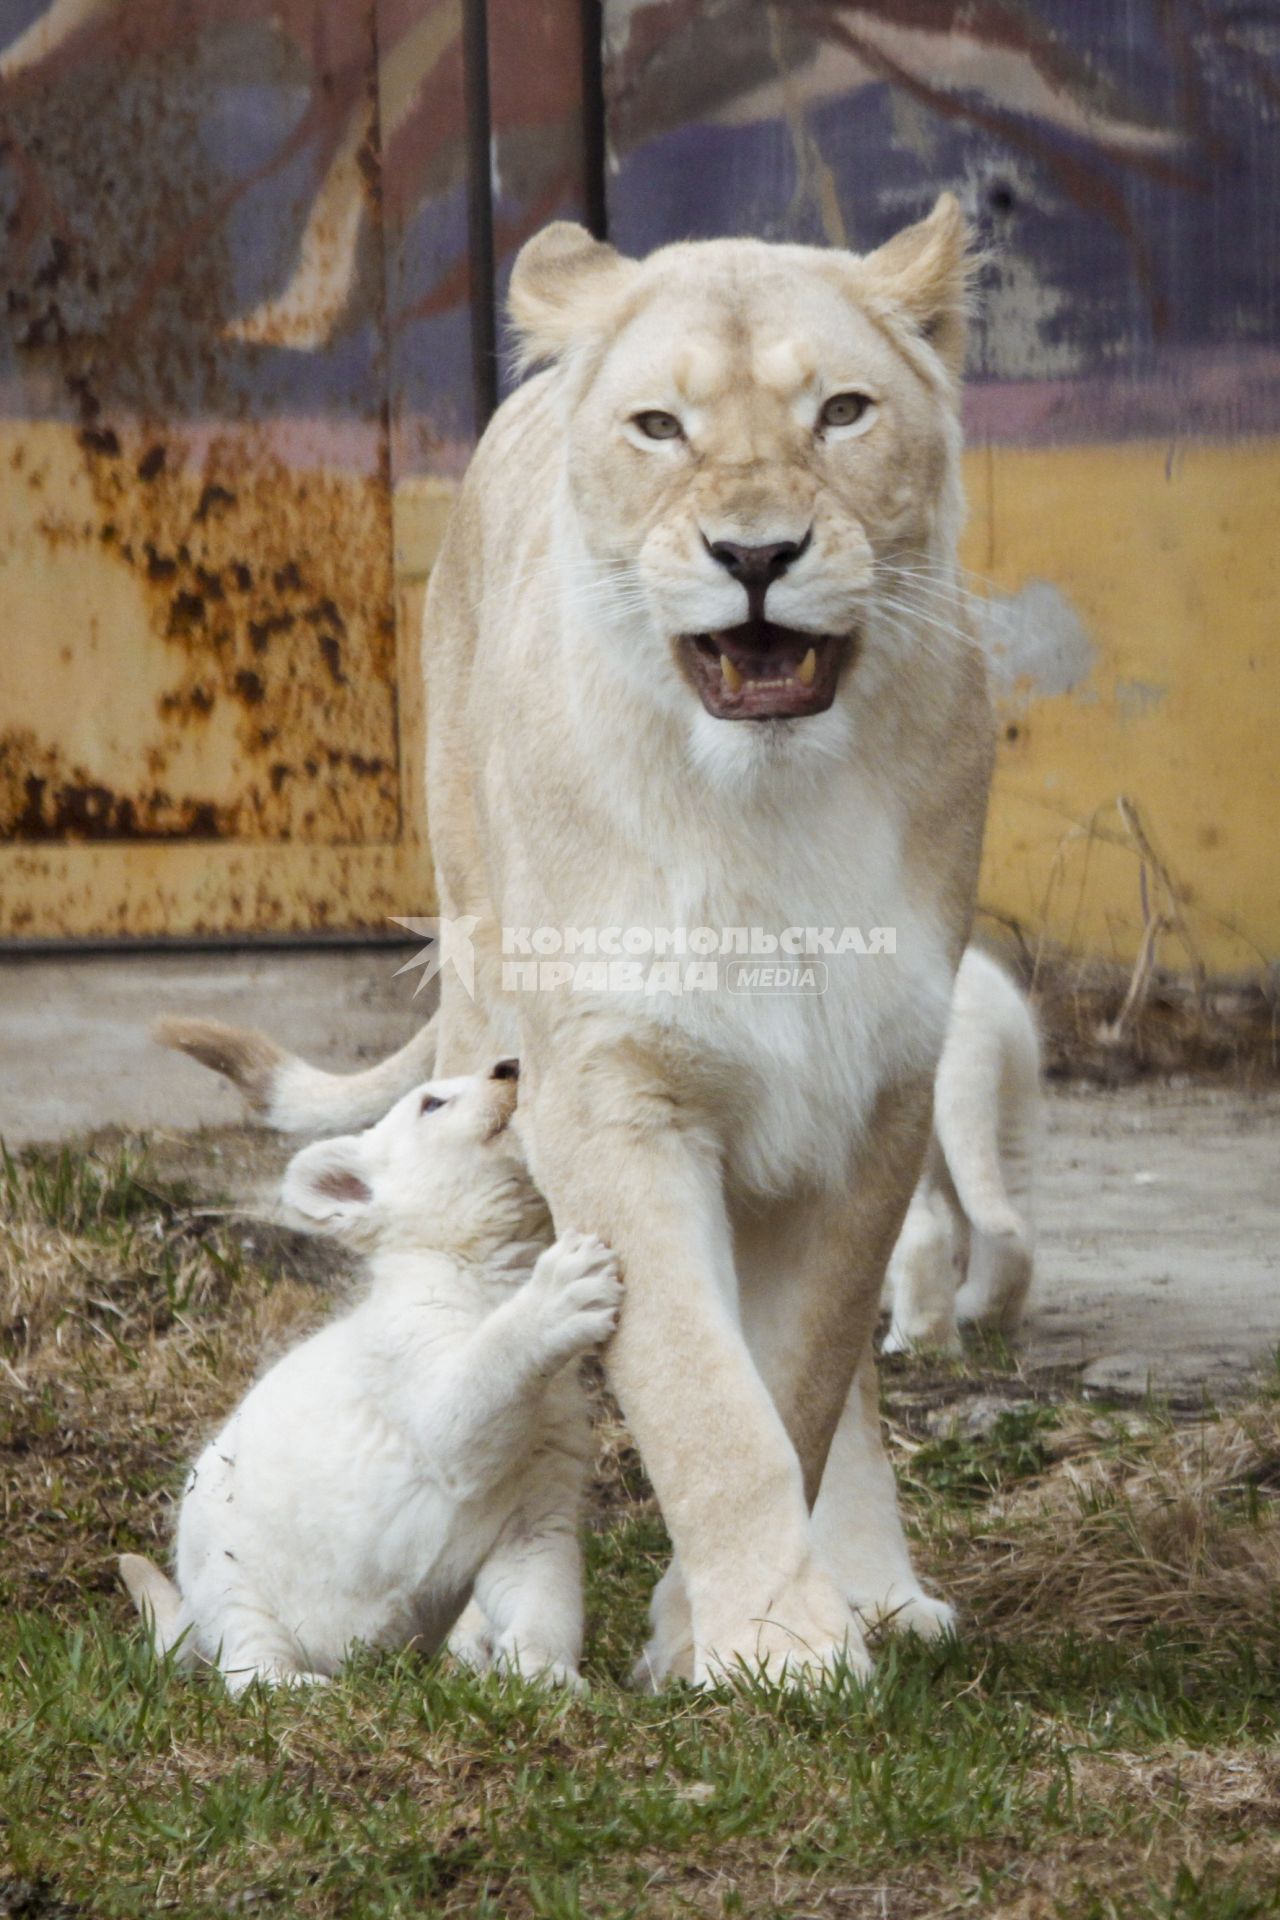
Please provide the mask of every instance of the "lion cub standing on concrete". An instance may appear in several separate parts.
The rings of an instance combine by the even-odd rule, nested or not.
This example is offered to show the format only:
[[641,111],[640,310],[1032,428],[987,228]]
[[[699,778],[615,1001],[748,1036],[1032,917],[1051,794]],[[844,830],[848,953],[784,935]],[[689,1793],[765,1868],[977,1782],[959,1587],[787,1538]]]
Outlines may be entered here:
[[234,1692],[258,1678],[275,1685],[321,1680],[335,1672],[354,1643],[432,1651],[442,1643],[473,1590],[487,1620],[491,1661],[557,1680],[575,1680],[583,1627],[577,1523],[591,1446],[586,1402],[572,1363],[614,1331],[620,1292],[614,1258],[598,1239],[570,1233],[548,1248],[549,1218],[509,1126],[516,1103],[516,1062],[502,1061],[489,1076],[441,1080],[413,1090],[367,1133],[317,1142],[296,1155],[285,1174],[284,1199],[310,1222],[368,1251],[372,1286],[361,1304],[288,1352],[253,1388],[193,1468],[178,1519],[175,1586],[146,1559],[124,1555],[120,1574],[160,1647],[216,1661]]
[[968,948],[957,972],[945,1041],[935,1081],[933,1129],[925,1165],[889,1264],[887,1285],[893,1317],[883,1350],[894,1353],[918,1346],[960,1351],[959,1319],[1010,1335],[1017,1330],[1033,1276],[1032,1188],[1041,1117],[1039,1040],[1030,1004],[1015,982],[981,950]]

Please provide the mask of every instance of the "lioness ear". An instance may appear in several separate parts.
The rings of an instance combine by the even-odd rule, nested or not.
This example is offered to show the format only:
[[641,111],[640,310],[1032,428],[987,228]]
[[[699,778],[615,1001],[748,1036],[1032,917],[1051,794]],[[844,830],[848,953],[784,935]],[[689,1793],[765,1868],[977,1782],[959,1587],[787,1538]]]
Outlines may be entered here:
[[532,237],[522,248],[514,264],[509,292],[509,315],[520,337],[518,360],[521,370],[540,361],[556,358],[576,340],[606,326],[622,292],[636,270],[638,264],[619,255],[613,247],[592,238],[585,228],[571,222],[554,222]]
[[970,288],[976,262],[970,250],[970,231],[955,195],[945,191],[925,219],[903,230],[860,262],[860,274],[870,288],[905,312],[955,375],[963,370]]
[[287,1167],[282,1186],[282,1200],[315,1227],[339,1235],[363,1224],[373,1198],[370,1174],[360,1137],[352,1135],[314,1142],[295,1155]]

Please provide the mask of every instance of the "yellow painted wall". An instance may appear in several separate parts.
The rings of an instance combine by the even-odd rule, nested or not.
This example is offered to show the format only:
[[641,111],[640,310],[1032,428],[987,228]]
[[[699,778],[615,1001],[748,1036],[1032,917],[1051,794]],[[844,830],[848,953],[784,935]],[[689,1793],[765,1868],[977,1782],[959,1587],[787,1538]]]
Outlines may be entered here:
[[[1280,954],[1280,441],[1221,446],[1155,443],[1032,450],[999,447],[973,450],[965,459],[970,518],[962,553],[975,594],[1015,595],[1035,581],[1052,584],[1074,611],[1092,646],[1093,666],[1069,691],[1045,694],[1029,681],[1016,682],[999,700],[999,745],[980,891],[986,912],[1076,953],[1128,961],[1137,954],[1149,916],[1182,921],[1156,945],[1160,963],[1185,969],[1195,957],[1215,974],[1247,974]],[[445,520],[440,482],[409,482],[397,500],[398,566],[414,583],[413,611]],[[1165,880],[1177,898],[1175,911],[1161,896]]]
[[[1280,442],[1269,440],[1224,446],[1154,443],[1037,450],[993,448],[967,456],[971,520],[963,553],[978,591],[1014,592],[1034,579],[1054,583],[1075,610],[1095,650],[1092,670],[1072,690],[1044,696],[1025,683],[1002,700],[1002,735],[982,879],[982,905],[1083,953],[1130,959],[1140,944],[1144,923],[1142,869],[1133,823],[1170,877],[1197,954],[1214,973],[1240,973],[1280,957],[1280,752]],[[1158,878],[1147,860],[1147,912],[1160,911]],[[1158,956],[1171,966],[1187,963],[1179,941],[1166,940]]]
[[[1172,883],[1195,953],[1216,974],[1244,973],[1280,956],[1280,758],[1274,742],[1280,718],[1280,441],[1229,446],[1140,444],[1052,449],[977,448],[966,458],[971,517],[963,553],[976,593],[1009,596],[1046,581],[1078,617],[1093,659],[1067,690],[1048,693],[1024,679],[1001,702],[1001,740],[980,897],[989,912],[1082,953],[1132,959],[1148,916],[1162,911],[1159,865]],[[396,722],[403,796],[400,834],[381,844],[124,843],[11,845],[0,849],[0,933],[23,935],[259,930],[382,921],[391,914],[431,911],[429,864],[423,854],[420,783],[424,716],[416,648],[423,589],[447,516],[450,489],[438,481],[408,481],[395,499],[399,704]],[[56,648],[40,658],[33,629],[14,646],[23,609],[89,607],[100,644],[120,662],[133,658],[146,622],[113,558],[88,541],[67,556],[68,580],[51,599],[41,550],[27,571],[11,541],[4,601],[11,695],[66,727],[67,703],[92,698],[99,731],[105,706],[137,694],[139,754],[155,707],[136,671],[77,691]],[[1157,957],[1179,967],[1190,957],[1176,937],[1165,937]]]

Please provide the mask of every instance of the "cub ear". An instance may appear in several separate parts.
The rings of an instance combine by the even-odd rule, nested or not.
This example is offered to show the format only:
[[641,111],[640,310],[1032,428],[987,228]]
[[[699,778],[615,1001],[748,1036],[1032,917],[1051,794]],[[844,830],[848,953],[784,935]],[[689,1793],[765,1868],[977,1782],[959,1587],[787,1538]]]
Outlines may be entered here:
[[564,221],[552,223],[531,238],[517,255],[510,283],[508,305],[511,320],[520,338],[517,361],[521,371],[541,361],[555,359],[579,338],[605,329],[625,289],[637,270],[637,263],[618,254],[614,248],[593,238],[581,225]]
[[971,248],[971,233],[955,195],[944,191],[927,218],[903,230],[859,262],[860,277],[869,288],[906,313],[955,376],[963,371],[971,284],[979,262]]
[[366,1221],[373,1198],[370,1171],[361,1138],[353,1135],[315,1142],[298,1152],[289,1163],[281,1186],[284,1203],[322,1231],[338,1234],[357,1228]]

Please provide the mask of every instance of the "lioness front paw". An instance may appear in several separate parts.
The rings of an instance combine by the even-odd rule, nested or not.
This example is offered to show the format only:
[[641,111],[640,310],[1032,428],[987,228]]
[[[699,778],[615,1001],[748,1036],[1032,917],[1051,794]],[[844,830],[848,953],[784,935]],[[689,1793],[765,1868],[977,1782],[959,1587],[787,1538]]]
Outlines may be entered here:
[[600,1344],[613,1334],[623,1293],[615,1254],[594,1235],[567,1233],[540,1257],[526,1286],[530,1302],[538,1315],[550,1359],[557,1363]]
[[854,1610],[869,1629],[878,1629],[901,1633],[913,1633],[923,1640],[934,1640],[958,1633],[957,1615],[954,1608],[944,1601],[930,1596],[917,1587],[891,1585],[883,1594],[873,1599],[853,1601]]
[[712,1631],[697,1646],[694,1665],[694,1683],[707,1688],[733,1683],[758,1676],[803,1686],[820,1684],[831,1673],[845,1668],[861,1678],[869,1676],[873,1666],[859,1621],[827,1580],[811,1574],[793,1582],[769,1602],[767,1612]]

